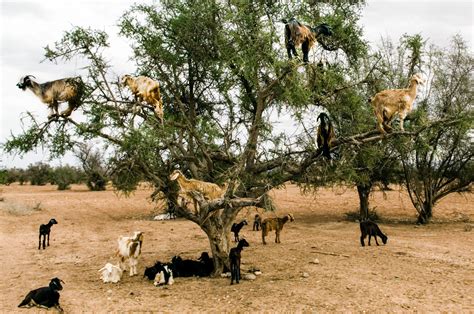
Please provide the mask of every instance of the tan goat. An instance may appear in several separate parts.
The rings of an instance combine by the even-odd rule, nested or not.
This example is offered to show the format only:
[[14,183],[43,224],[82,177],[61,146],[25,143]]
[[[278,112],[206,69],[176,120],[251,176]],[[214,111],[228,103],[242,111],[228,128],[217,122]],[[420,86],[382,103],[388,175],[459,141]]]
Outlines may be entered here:
[[283,227],[285,223],[289,221],[292,222],[294,221],[294,218],[292,214],[287,214],[286,216],[282,217],[268,218],[264,220],[263,221],[261,225],[262,229],[262,241],[264,245],[266,244],[265,239],[265,238],[268,234],[269,231],[271,231],[275,230],[276,234],[275,241],[275,243],[281,243],[280,240],[280,234]]
[[[175,170],[170,176],[171,181],[177,180],[180,188],[180,196],[188,200],[188,192],[196,191],[201,193],[205,199],[209,200],[213,200],[218,199],[223,197],[227,190],[228,185],[226,182],[222,187],[214,183],[202,181],[194,179],[187,179],[180,170]],[[195,212],[197,210],[197,201],[193,198]]]
[[81,99],[83,95],[84,88],[84,84],[81,77],[65,78],[47,82],[40,84],[33,80],[34,76],[30,75],[26,75],[25,77],[22,77],[17,85],[22,90],[30,89],[43,103],[47,104],[51,111],[47,118],[54,116],[59,116],[58,107],[61,102],[68,102],[68,107],[65,111],[61,112],[61,116],[67,117],[71,115],[72,111],[78,107],[81,103]]
[[127,86],[139,102],[144,101],[150,105],[154,106],[154,110],[155,116],[161,121],[162,125],[164,120],[163,115],[163,104],[160,92],[160,86],[158,82],[151,79],[145,76],[139,76],[135,77],[128,75],[124,75],[122,78],[122,85]]
[[391,130],[390,124],[396,113],[398,113],[400,121],[400,128],[403,132],[404,130],[403,122],[408,113],[411,112],[413,103],[416,97],[418,84],[422,85],[424,82],[420,74],[414,74],[410,80],[408,88],[404,89],[399,89],[385,90],[378,93],[370,100],[377,120],[377,127],[382,134],[386,134],[386,130]]

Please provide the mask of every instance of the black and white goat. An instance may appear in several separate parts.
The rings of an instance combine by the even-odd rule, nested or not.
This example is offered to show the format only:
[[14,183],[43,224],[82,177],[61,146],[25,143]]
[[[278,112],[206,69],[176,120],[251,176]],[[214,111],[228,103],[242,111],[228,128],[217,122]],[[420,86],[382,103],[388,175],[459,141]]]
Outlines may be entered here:
[[63,309],[60,307],[59,302],[60,295],[58,291],[63,289],[61,282],[64,283],[61,279],[57,278],[53,278],[50,282],[48,287],[43,287],[33,290],[28,293],[24,299],[17,307],[30,307],[35,306],[48,308],[55,307],[58,311],[63,312]]
[[164,285],[172,285],[174,282],[172,265],[167,263],[162,263],[158,260],[154,265],[145,269],[144,276],[148,278],[149,280],[153,280],[155,286]]
[[53,224],[57,224],[57,221],[53,218],[46,224],[41,224],[39,230],[39,244],[38,249],[42,248],[41,247],[41,240],[43,237],[42,245],[43,243],[43,249],[45,249],[46,236],[47,238],[47,246],[49,246],[50,234],[51,228]]
[[319,114],[318,119],[320,123],[317,129],[317,140],[318,148],[322,148],[322,154],[329,160],[331,159],[330,150],[335,140],[335,135],[334,128],[331,121],[326,113],[323,112]]
[[238,242],[239,240],[239,233],[241,229],[242,229],[244,225],[248,225],[247,221],[245,220],[244,220],[239,223],[233,223],[233,225],[231,227],[231,232],[235,233],[234,234],[234,238],[235,242]]
[[368,221],[364,221],[360,222],[360,226],[361,234],[360,241],[362,246],[365,246],[364,240],[368,234],[369,237],[368,242],[369,247],[371,245],[370,243],[372,235],[375,239],[377,247],[379,244],[377,241],[377,236],[381,237],[383,244],[387,244],[388,237],[384,234],[381,231],[377,224],[371,221],[366,220]]
[[238,243],[237,247],[233,248],[231,248],[229,255],[230,262],[231,278],[231,285],[233,284],[234,280],[235,280],[238,284],[241,277],[240,269],[241,259],[241,251],[242,251],[244,247],[249,247],[249,243],[244,239],[241,239]]

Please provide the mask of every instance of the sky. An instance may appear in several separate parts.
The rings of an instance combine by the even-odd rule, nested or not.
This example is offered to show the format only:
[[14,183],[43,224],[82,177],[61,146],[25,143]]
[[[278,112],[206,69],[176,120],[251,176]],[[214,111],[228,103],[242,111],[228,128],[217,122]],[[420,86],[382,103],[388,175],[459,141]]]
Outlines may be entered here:
[[[127,42],[118,36],[117,20],[135,2],[122,0],[69,1],[43,0],[0,0],[0,143],[4,143],[11,134],[19,134],[22,130],[20,121],[27,110],[45,120],[48,113],[48,108],[29,91],[22,91],[16,87],[19,78],[27,74],[35,75],[40,82],[81,74],[81,64],[73,63],[57,65],[48,61],[44,61],[44,47],[52,44],[61,38],[64,31],[69,30],[74,26],[80,26],[107,31],[111,47],[107,52],[108,59],[113,66],[113,71],[119,75],[134,72],[134,64],[129,58],[132,54]],[[389,38],[395,41],[404,33],[413,34],[419,33],[431,43],[440,46],[448,46],[453,35],[460,33],[469,44],[472,50],[474,40],[473,33],[473,5],[471,0],[368,0],[360,22],[364,29],[364,37],[376,48],[382,38]],[[0,150],[0,168],[20,167],[25,168],[30,164],[40,161],[49,162],[47,153],[40,150],[21,156],[7,155]],[[53,160],[53,165],[78,163],[73,156],[69,154],[60,160]],[[147,0],[136,3],[152,3],[153,0]]]

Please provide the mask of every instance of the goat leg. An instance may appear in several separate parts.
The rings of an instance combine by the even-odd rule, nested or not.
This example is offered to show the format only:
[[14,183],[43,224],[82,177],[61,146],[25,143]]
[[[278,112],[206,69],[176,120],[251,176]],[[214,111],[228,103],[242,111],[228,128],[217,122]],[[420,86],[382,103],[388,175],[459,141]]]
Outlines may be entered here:
[[50,240],[50,234],[48,231],[47,236],[47,246],[50,246],[50,242],[49,244]]
[[39,242],[38,249],[41,249],[41,233],[39,236]]

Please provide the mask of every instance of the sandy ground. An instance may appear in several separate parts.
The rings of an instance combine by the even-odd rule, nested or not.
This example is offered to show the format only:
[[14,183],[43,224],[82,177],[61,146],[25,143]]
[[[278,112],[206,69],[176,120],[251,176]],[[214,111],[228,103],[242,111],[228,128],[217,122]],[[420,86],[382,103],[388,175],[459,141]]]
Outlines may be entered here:
[[[138,267],[140,273],[156,260],[167,261],[177,253],[186,258],[197,258],[201,252],[209,250],[207,237],[194,223],[181,219],[170,221],[152,221],[152,217],[161,211],[148,200],[150,192],[145,187],[127,198],[110,191],[89,193],[84,186],[73,186],[70,191],[57,191],[55,186],[36,187],[13,185],[1,187],[0,218],[0,270],[1,312],[46,312],[41,309],[20,309],[16,307],[29,290],[47,285],[52,277],[59,277],[65,281],[60,302],[66,313],[147,311],[160,312],[271,312],[294,311],[329,312],[342,311],[413,312],[474,312],[474,229],[474,196],[450,195],[436,207],[433,223],[427,226],[414,226],[415,212],[405,193],[394,190],[386,194],[376,191],[370,201],[383,220],[379,225],[389,238],[387,245],[362,248],[359,243],[360,231],[357,223],[346,219],[345,213],[358,209],[357,194],[353,189],[322,189],[315,195],[301,195],[295,185],[276,191],[275,196],[279,215],[292,212],[296,222],[286,224],[281,236],[281,244],[274,244],[274,233],[268,239],[268,245],[262,246],[260,233],[251,231],[251,224],[240,232],[251,245],[243,251],[243,272],[254,266],[264,273],[254,281],[244,281],[231,287],[229,278],[177,278],[171,287],[157,287],[140,276],[130,277],[126,273],[119,284],[105,284],[100,281],[98,270],[108,261],[114,261],[117,236],[130,234],[136,229],[145,233],[143,252]],[[44,250],[37,250],[38,226],[53,217],[60,223],[51,229],[51,246]],[[238,218],[252,218],[255,212],[243,210]],[[22,210],[39,205],[40,211]]]

